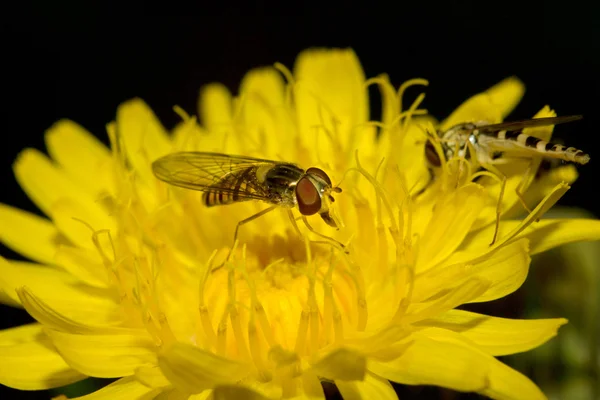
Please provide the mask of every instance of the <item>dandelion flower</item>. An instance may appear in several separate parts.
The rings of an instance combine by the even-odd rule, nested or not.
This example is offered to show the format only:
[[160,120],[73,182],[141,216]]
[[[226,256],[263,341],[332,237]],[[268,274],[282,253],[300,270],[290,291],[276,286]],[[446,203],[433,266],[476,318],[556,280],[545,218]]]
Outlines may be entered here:
[[[25,390],[54,388],[89,377],[120,378],[85,399],[149,399],[161,395],[184,399],[231,398],[324,398],[321,381],[333,382],[345,399],[397,398],[390,382],[435,385],[502,399],[542,399],[544,395],[528,378],[494,358],[533,349],[553,337],[566,319],[510,320],[456,309],[461,305],[498,299],[516,290],[526,278],[531,255],[568,242],[600,239],[600,222],[593,220],[537,220],[562,196],[576,177],[573,167],[563,167],[528,185],[526,197],[534,209],[521,220],[507,219],[522,212],[513,189],[524,174],[521,166],[509,172],[497,242],[489,245],[494,230],[499,184],[487,175],[472,183],[473,171],[464,176],[448,162],[442,177],[431,182],[423,152],[427,127],[444,128],[458,121],[485,119],[491,122],[502,121],[523,95],[523,85],[513,77],[472,98],[439,124],[422,109],[423,94],[406,107],[405,88],[428,83],[421,79],[409,81],[396,90],[385,75],[367,80],[353,51],[317,49],[300,53],[292,73],[280,65],[249,71],[234,98],[223,85],[211,84],[201,91],[197,119],[176,108],[183,121],[168,133],[145,103],[137,98],[119,106],[115,121],[107,125],[110,150],[73,121],[59,121],[45,133],[49,157],[31,148],[21,152],[13,167],[18,182],[48,220],[6,205],[0,205],[0,240],[32,262],[1,260],[0,300],[25,309],[38,322],[0,332],[0,384]],[[246,202],[220,207],[204,207],[199,192],[168,186],[154,177],[150,163],[167,153],[194,150],[251,156],[322,168],[342,190],[331,209],[342,228],[336,231],[318,218],[308,218],[313,230],[347,245],[344,252],[300,225],[301,237],[281,208],[244,225],[231,252],[233,232],[238,222],[267,207],[261,202]],[[383,111],[380,122],[369,116],[368,86],[379,86]],[[538,134],[549,136],[552,129],[540,128]],[[555,115],[547,107],[538,116]]]

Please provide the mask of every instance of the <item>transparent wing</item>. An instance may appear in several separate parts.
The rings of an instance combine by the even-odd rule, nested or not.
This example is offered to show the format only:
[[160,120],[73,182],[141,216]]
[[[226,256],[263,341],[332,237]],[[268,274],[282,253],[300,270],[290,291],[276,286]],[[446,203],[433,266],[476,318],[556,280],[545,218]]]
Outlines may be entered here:
[[[239,200],[249,199],[268,200],[268,190],[256,181],[256,170],[262,166],[275,165],[279,162],[256,158],[204,152],[179,152],[167,155],[154,161],[152,165],[153,172],[158,179],[175,186],[206,192],[234,193]],[[231,184],[236,182],[240,185]]]
[[576,115],[572,116],[550,117],[517,121],[498,123],[499,124],[484,125],[477,128],[480,133],[487,134],[503,131],[518,131],[524,129],[524,128],[554,125],[571,122],[579,120],[583,118],[581,115]]

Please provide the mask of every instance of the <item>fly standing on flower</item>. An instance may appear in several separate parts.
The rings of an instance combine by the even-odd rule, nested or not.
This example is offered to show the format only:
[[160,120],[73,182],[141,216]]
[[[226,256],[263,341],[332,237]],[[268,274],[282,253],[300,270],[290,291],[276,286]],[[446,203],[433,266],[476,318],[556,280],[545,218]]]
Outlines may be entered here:
[[[551,117],[493,124],[484,121],[458,124],[439,134],[441,149],[446,161],[456,156],[469,160],[474,157],[478,164],[483,168],[503,179],[503,184],[498,202],[496,229],[492,243],[495,242],[498,229],[501,200],[506,178],[495,166],[509,163],[517,159],[530,159],[541,158],[554,159],[581,164],[589,163],[590,156],[582,151],[575,148],[547,142],[541,139],[523,133],[524,128],[530,128],[554,125],[581,120],[581,115],[573,116]],[[425,147],[425,156],[431,168],[439,168],[442,164],[440,155],[431,141],[428,140]],[[529,211],[520,191],[520,184],[516,191],[519,199],[525,208]]]
[[259,200],[272,205],[268,208],[239,222],[236,227],[234,238],[235,244],[240,226],[268,213],[278,207],[288,208],[290,219],[297,229],[291,210],[297,207],[307,227],[319,236],[333,240],[314,231],[306,221],[306,216],[318,214],[331,227],[338,228],[329,211],[329,205],[334,202],[333,193],[341,193],[341,188],[333,186],[330,178],[323,170],[314,167],[304,170],[295,164],[248,157],[205,152],[176,152],[155,160],[152,165],[153,171],[157,178],[171,185],[203,192],[203,203],[208,207],[224,205],[251,200]]

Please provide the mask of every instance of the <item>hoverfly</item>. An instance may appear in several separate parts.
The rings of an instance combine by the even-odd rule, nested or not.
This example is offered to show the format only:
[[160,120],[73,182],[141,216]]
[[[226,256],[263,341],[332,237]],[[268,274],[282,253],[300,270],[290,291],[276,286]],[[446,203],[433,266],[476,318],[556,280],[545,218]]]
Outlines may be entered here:
[[[522,132],[525,128],[555,125],[580,120],[583,116],[574,116],[552,117],[492,124],[483,121],[475,123],[464,123],[453,126],[440,134],[441,144],[447,160],[456,155],[468,159],[472,156],[467,150],[470,144],[474,150],[476,159],[484,168],[489,165],[506,163],[508,158],[530,158],[537,156],[552,158],[583,164],[589,163],[590,157],[582,151],[577,149],[547,142]],[[432,167],[441,167],[441,160],[432,143],[428,141],[425,148],[426,159]]]
[[[342,192],[341,188],[333,186],[330,178],[323,170],[313,167],[304,170],[296,164],[249,157],[206,152],[177,152],[161,157],[153,162],[152,169],[157,178],[171,185],[203,192],[202,198],[205,206],[210,207],[252,200],[262,201],[272,205],[268,208],[239,222],[236,227],[234,238],[235,243],[240,226],[268,213],[278,207],[286,207],[291,220],[295,225],[291,210],[297,207],[305,223],[312,230],[304,217],[317,214],[331,227],[337,228],[337,224],[330,214],[329,206],[334,200],[332,194]],[[316,233],[322,237],[328,237]]]
[[[589,155],[578,149],[548,142],[530,135],[523,133],[523,129],[528,128],[555,125],[580,120],[583,116],[575,115],[573,116],[550,117],[492,124],[482,121],[474,123],[464,123],[458,124],[439,134],[440,142],[444,157],[448,161],[455,155],[468,160],[474,157],[481,167],[503,179],[497,209],[496,229],[491,245],[495,243],[499,225],[501,198],[507,178],[494,165],[506,164],[515,159],[533,159],[537,157],[559,160],[581,164],[587,164],[590,159]],[[431,170],[442,166],[441,159],[432,142],[428,140],[425,146],[425,156]],[[530,212],[519,189],[520,185],[516,188],[516,193],[521,203],[526,210]]]

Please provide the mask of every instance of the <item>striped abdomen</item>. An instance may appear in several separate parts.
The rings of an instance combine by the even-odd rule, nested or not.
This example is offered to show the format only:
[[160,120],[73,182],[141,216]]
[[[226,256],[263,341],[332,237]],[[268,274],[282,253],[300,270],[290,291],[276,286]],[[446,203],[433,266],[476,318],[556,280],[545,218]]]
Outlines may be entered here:
[[590,156],[582,151],[575,148],[547,142],[541,139],[525,134],[520,131],[499,131],[496,135],[498,139],[510,141],[515,143],[520,147],[533,150],[544,156],[560,159],[581,164],[585,164],[590,161]]
[[240,171],[226,175],[219,181],[213,185],[203,193],[203,202],[207,207],[230,204],[236,202],[254,199],[256,192],[255,188],[257,181],[256,175],[257,167],[253,166]]

